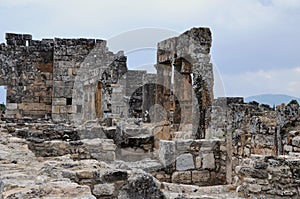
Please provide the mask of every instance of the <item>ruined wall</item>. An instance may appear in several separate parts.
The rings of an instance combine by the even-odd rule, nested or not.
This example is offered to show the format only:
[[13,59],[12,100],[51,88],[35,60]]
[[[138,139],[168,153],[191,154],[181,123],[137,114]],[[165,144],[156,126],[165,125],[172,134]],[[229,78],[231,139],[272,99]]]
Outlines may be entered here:
[[299,198],[300,194],[300,188],[299,184],[300,176],[300,160],[292,157],[291,156],[287,157],[261,156],[255,155],[248,159],[244,159],[242,164],[234,169],[237,173],[236,180],[237,190],[242,197],[261,198]]
[[[171,38],[158,43],[157,60],[157,73],[158,77],[157,84],[163,86],[163,88],[157,88],[156,103],[162,105],[169,114],[170,107],[170,99],[171,89],[179,102],[174,102],[175,108],[173,118],[174,131],[181,129],[180,125],[190,124],[193,123],[196,128],[194,134],[197,138],[205,138],[205,114],[209,106],[211,106],[213,101],[213,72],[212,65],[210,62],[210,49],[212,40],[210,30],[207,28],[192,28],[192,29],[184,33],[177,37]],[[172,89],[171,82],[172,71],[174,74],[174,86]],[[168,114],[166,120],[171,119]],[[192,121],[191,114],[193,117],[196,121]]]
[[115,54],[109,51],[104,40],[86,39],[44,39],[40,41],[32,40],[32,35],[7,33],[6,36],[7,44],[1,44],[0,49],[0,85],[5,85],[7,88],[7,109],[6,116],[13,117],[52,118],[56,122],[70,122],[83,123],[84,121],[103,117],[107,113],[112,113],[111,97],[112,91],[112,85],[116,86],[121,76],[126,73],[127,69],[126,64],[126,58],[122,52]]
[[[148,112],[153,110],[155,104],[156,86],[156,81],[157,75],[155,74],[145,74],[143,77],[143,112],[148,111]],[[151,114],[152,119],[154,118],[154,114]]]
[[119,54],[114,54],[107,49],[106,45],[106,41],[102,40],[86,39],[55,39],[54,51],[54,83],[52,120],[61,122],[65,121],[69,122],[82,123],[85,121],[103,117],[107,113],[112,113],[111,104],[112,84],[117,84],[120,77],[127,71],[126,63],[126,59],[121,51]]
[[278,154],[291,155],[299,155],[300,153],[300,133],[299,135],[300,129],[300,107],[296,104],[283,105],[285,104],[278,106],[276,112],[277,124],[278,122],[277,138]]
[[165,168],[153,174],[156,178],[162,181],[173,182],[173,183],[192,184],[202,186],[209,185],[226,184],[227,157],[227,153],[226,142],[223,140],[214,139],[216,140],[184,140],[168,141],[162,140],[160,141],[159,156],[160,161]]
[[41,118],[50,117],[52,112],[52,93],[53,87],[52,83],[53,75],[53,48],[54,42],[52,39],[32,40],[32,36],[27,34],[20,34],[6,33],[6,44],[0,44],[0,85],[5,85],[7,88],[7,101],[6,99],[7,106],[6,117],[24,117]]
[[129,100],[129,116],[132,117],[142,117],[142,112],[143,112],[142,108],[143,100],[143,85],[144,85],[143,81],[143,77],[146,73],[146,71],[133,70],[129,70],[126,74],[126,97],[127,95],[130,99]]

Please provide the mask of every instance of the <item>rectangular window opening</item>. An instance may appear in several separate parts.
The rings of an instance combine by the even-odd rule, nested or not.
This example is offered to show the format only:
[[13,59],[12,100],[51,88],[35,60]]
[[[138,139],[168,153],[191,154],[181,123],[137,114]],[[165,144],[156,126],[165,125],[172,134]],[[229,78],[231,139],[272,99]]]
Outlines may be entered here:
[[66,105],[72,105],[72,98],[66,98]]

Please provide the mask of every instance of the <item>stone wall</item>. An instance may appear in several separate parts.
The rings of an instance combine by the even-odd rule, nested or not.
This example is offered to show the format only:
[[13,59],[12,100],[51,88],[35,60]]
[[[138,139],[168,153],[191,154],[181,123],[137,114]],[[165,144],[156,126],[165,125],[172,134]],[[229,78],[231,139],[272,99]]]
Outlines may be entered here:
[[126,74],[126,96],[129,97],[129,116],[132,117],[142,117],[143,107],[142,108],[143,102],[143,89],[144,83],[143,78],[146,73],[146,71],[133,70],[129,70]]
[[11,117],[22,117],[43,118],[48,118],[51,116],[52,108],[52,93],[53,87],[52,83],[53,75],[53,50],[54,42],[52,39],[32,40],[32,36],[27,34],[20,34],[6,33],[6,44],[0,44],[0,85],[5,85],[7,88],[7,97],[6,104],[7,108],[6,112],[6,116]]
[[112,89],[112,85],[118,84],[118,79],[127,72],[126,59],[122,52],[115,54],[109,51],[104,40],[86,39],[44,39],[40,41],[32,40],[32,35],[7,33],[6,36],[7,44],[1,44],[0,49],[0,85],[5,85],[7,88],[7,108],[6,117],[13,117],[50,118],[57,122],[71,122],[82,123],[87,120],[98,118],[102,118],[106,113],[112,113],[111,97]]
[[282,105],[277,107],[277,115],[278,127],[277,136],[278,154],[291,155],[295,155],[300,156],[300,144],[299,142],[300,138],[299,134],[300,130],[300,109],[298,105],[294,104],[290,105]]
[[[193,129],[195,138],[205,138],[205,115],[208,107],[212,105],[213,99],[213,74],[212,65],[210,62],[210,50],[212,39],[210,30],[207,28],[192,28],[192,29],[176,37],[165,40],[158,43],[157,60],[157,66],[156,64],[157,74],[156,103],[162,106],[168,114],[165,119],[166,121],[173,120],[173,131],[178,131],[182,130],[182,124],[193,124],[195,129]],[[170,118],[170,113],[171,103],[170,105],[171,90],[178,101],[174,101],[175,109],[172,118]],[[171,81],[173,75],[174,83],[172,88]]]
[[120,77],[127,71],[126,62],[126,56],[125,58],[122,51],[115,55],[106,48],[106,41],[102,40],[88,39],[55,39],[54,54],[54,89],[53,96],[52,119],[55,121],[65,121],[69,122],[82,123],[85,121],[105,117],[105,114],[109,114],[112,113],[112,106],[111,102],[112,94],[112,84],[117,84]]
[[101,161],[110,162],[115,161],[116,155],[115,157],[115,152],[116,146],[113,142],[113,140],[107,139],[102,139],[96,138],[98,139],[83,139],[85,140],[66,142],[67,141],[56,140],[41,142],[34,141],[29,144],[29,149],[34,152],[37,157],[51,157],[62,156],[68,154],[70,154],[73,159],[76,160],[91,159],[95,159]]
[[162,140],[160,141],[159,156],[160,161],[165,168],[158,172],[154,173],[154,176],[161,181],[165,181],[174,183],[191,184],[203,186],[205,185],[209,185],[226,184],[227,155],[226,142],[221,140],[188,140],[166,141]]
[[237,175],[235,179],[238,186],[237,190],[240,196],[244,197],[259,198],[300,198],[300,158],[297,159],[290,156],[280,156],[276,157],[272,156],[265,156],[255,155],[250,158],[244,159],[242,164],[235,168]]

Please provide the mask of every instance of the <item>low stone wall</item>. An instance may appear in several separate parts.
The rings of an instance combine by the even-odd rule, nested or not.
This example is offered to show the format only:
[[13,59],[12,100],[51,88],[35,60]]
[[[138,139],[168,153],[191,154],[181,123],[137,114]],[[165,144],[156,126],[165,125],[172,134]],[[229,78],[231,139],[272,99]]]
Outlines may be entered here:
[[51,157],[60,156],[68,154],[72,154],[71,155],[73,159],[97,159],[95,160],[110,162],[115,161],[115,152],[116,146],[111,139],[102,139],[96,138],[98,139],[86,139],[78,141],[72,141],[68,142],[59,140],[46,141],[40,142],[32,142],[28,145],[30,150],[34,152],[36,156],[41,157]]
[[270,156],[252,155],[251,158],[244,159],[243,163],[239,166],[235,167],[235,172],[237,176],[235,176],[235,182],[237,186],[237,190],[240,196],[244,197],[267,198],[300,198],[300,159],[295,157],[287,156]]
[[289,132],[288,132],[282,141],[283,145],[283,153],[287,155],[291,155],[300,157],[300,131],[291,131]]
[[161,181],[186,184],[192,184],[202,186],[211,185],[226,184],[226,171],[227,155],[226,142],[222,140],[217,139],[211,140],[194,140],[190,139],[188,140],[183,140],[169,141],[161,140],[160,143],[159,154],[159,158],[161,162],[165,168],[160,171],[154,173],[154,176]]

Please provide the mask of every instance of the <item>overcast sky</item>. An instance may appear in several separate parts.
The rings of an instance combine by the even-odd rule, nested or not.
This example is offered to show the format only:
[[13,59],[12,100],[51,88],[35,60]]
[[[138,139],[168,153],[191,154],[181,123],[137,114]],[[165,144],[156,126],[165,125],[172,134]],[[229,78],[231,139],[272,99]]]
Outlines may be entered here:
[[[5,42],[5,32],[31,33],[35,39],[59,37],[82,37],[110,39],[129,31],[147,28],[156,28],[164,30],[169,33],[181,33],[193,27],[210,27],[213,33],[212,60],[215,67],[219,72],[224,84],[226,96],[248,96],[265,93],[280,93],[300,97],[300,0],[294,0],[173,0],[109,0],[105,1],[99,0],[4,0],[0,0],[0,42]],[[154,50],[149,50],[141,56],[145,61],[144,65],[155,61]]]

